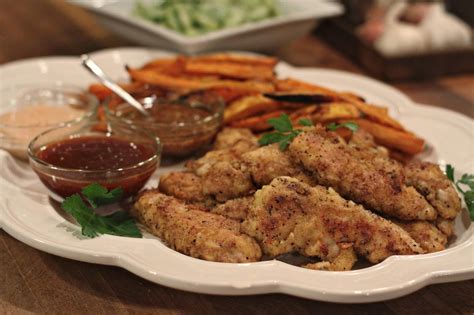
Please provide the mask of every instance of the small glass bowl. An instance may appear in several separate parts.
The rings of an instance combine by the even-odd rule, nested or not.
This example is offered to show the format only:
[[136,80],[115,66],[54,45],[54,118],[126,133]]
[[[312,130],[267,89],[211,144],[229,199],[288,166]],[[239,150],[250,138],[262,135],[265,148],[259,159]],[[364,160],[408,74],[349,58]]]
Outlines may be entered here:
[[[123,189],[125,197],[134,195],[143,187],[160,164],[162,147],[159,139],[150,133],[122,126],[107,125],[106,130],[102,130],[103,125],[91,121],[86,123],[79,123],[52,129],[42,133],[32,140],[28,148],[28,153],[30,164],[43,183],[51,192],[51,196],[57,200],[79,192],[86,186],[93,183],[98,183],[110,190],[119,187]],[[71,140],[78,141],[90,139],[92,137],[103,137],[105,141],[111,137],[126,141],[133,148],[143,148],[150,152],[150,156],[144,157],[137,163],[121,167],[104,168],[100,169],[67,168],[51,164],[39,157],[49,146]],[[86,149],[76,146],[73,154],[84,156],[90,155],[90,159],[100,159],[98,155],[93,155]],[[114,155],[112,158],[114,163],[121,163],[123,157]],[[109,162],[104,165],[111,165]]]
[[225,103],[219,96],[209,93],[195,93],[182,98],[173,100],[152,96],[139,100],[150,114],[148,118],[129,105],[124,103],[116,105],[112,104],[109,99],[105,104],[105,114],[106,120],[116,124],[118,123],[133,126],[140,130],[146,130],[154,134],[159,137],[163,145],[163,155],[166,157],[185,157],[205,147],[211,142],[221,125]]
[[4,149],[10,152],[14,156],[24,160],[28,160],[27,151],[28,144],[35,136],[49,129],[74,123],[89,119],[96,116],[98,105],[98,100],[91,94],[78,87],[72,86],[40,84],[34,85],[22,85],[5,88],[0,90],[0,149]]

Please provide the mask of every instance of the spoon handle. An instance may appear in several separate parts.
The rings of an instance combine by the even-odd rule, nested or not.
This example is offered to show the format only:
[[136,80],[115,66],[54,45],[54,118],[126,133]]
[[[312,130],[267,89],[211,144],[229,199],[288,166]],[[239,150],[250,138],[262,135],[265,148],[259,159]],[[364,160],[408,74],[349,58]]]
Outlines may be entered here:
[[81,58],[82,65],[89,71],[97,77],[104,85],[115,93],[127,103],[134,107],[144,115],[149,116],[149,113],[145,110],[140,102],[139,102],[132,96],[121,87],[108,78],[107,76],[99,66],[85,53]]

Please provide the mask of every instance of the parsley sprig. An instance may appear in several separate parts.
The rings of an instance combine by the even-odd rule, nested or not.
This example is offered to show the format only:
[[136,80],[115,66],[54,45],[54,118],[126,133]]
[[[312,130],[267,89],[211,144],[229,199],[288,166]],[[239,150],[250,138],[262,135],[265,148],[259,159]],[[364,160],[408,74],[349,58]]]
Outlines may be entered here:
[[[292,140],[303,131],[299,130],[295,130],[290,120],[288,115],[282,114],[277,118],[272,118],[268,120],[268,123],[277,131],[265,134],[258,140],[259,144],[263,146],[268,145],[274,143],[278,143],[281,151],[285,151]],[[313,126],[312,121],[308,119],[302,119],[298,122],[304,126]]]
[[[281,114],[279,118],[272,118],[267,121],[276,131],[274,132],[264,134],[258,141],[261,146],[268,145],[274,143],[278,143],[281,151],[285,151],[292,140],[302,132],[302,130],[294,129],[289,116],[285,114]],[[347,128],[354,132],[358,130],[359,126],[353,122],[348,122],[337,124],[333,122],[326,127],[330,130],[334,131],[340,128]],[[297,122],[302,126],[313,126],[313,122],[309,119],[301,119]]]
[[327,126],[328,130],[335,131],[340,128],[346,128],[352,131],[352,132],[356,132],[359,128],[359,125],[354,122],[346,122],[339,124],[333,122],[328,125]]
[[[460,179],[456,180],[454,176],[454,167],[449,164],[446,166],[446,174],[449,179],[454,183],[458,191],[462,194],[470,215],[471,220],[474,221],[474,174],[463,174]],[[469,189],[463,187],[467,186]]]
[[68,197],[62,202],[61,207],[68,213],[74,217],[81,226],[83,235],[88,237],[93,238],[101,234],[107,234],[140,238],[142,235],[135,222],[125,211],[118,211],[110,215],[105,216],[101,216],[95,213],[94,209],[103,206],[117,202],[122,198],[123,191],[120,187],[109,191],[103,186],[94,183],[82,189],[81,194],[76,193]]

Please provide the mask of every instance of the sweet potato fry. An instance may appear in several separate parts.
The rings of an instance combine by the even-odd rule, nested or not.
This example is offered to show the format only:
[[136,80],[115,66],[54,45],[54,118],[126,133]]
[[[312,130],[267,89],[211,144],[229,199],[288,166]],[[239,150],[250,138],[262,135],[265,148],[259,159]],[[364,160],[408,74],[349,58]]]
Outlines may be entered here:
[[256,56],[235,54],[223,53],[218,53],[212,54],[198,56],[191,59],[198,61],[223,62],[227,62],[240,63],[250,65],[260,65],[270,67],[274,67],[278,63],[278,59],[276,58],[265,56]]
[[152,60],[143,65],[141,69],[149,69],[160,68],[164,68],[168,67],[177,63],[177,58],[175,57],[171,58],[160,58]]
[[185,71],[194,74],[214,74],[229,78],[244,79],[270,80],[275,77],[272,67],[239,63],[223,62],[202,61],[196,60],[188,60],[185,65]]
[[411,133],[404,131],[399,130],[365,119],[353,119],[345,121],[352,121],[356,123],[363,129],[367,131],[373,135],[376,142],[389,148],[393,148],[405,153],[412,155],[422,152],[424,148],[425,142],[423,139],[417,137]]
[[185,72],[185,66],[187,58],[183,56],[178,56],[174,58],[156,59],[144,65],[141,69],[146,70],[152,70],[161,73],[171,75],[179,75]]
[[333,121],[343,119],[351,119],[358,118],[361,116],[360,112],[357,107],[350,103],[340,102],[333,102],[335,103],[321,104],[318,111],[312,116],[315,122],[322,122]]
[[215,80],[203,81],[196,79],[191,79],[162,74],[147,70],[132,69],[128,68],[129,74],[133,80],[153,85],[156,85],[169,90],[179,90],[183,91],[196,90],[210,88],[230,88],[244,91],[265,93],[273,91],[274,88],[272,84],[264,82],[250,81]]
[[354,93],[350,92],[341,92],[343,93],[339,93],[341,94],[359,101],[365,102],[365,99],[362,97]]
[[317,105],[311,105],[304,107],[294,111],[293,112],[289,114],[289,117],[292,122],[297,122],[299,119],[304,118],[310,118],[314,112],[315,113],[317,111],[319,106]]
[[288,79],[284,80],[277,80],[276,85],[277,91],[309,91],[322,94],[330,95],[336,100],[344,101],[353,104],[373,121],[389,126],[399,130],[404,130],[402,125],[397,121],[389,116],[386,109],[373,105],[365,103],[360,97],[352,93],[339,93],[330,89],[300,81],[293,79]]
[[304,82],[289,78],[291,79],[276,80],[276,90],[279,91],[303,92],[312,92],[325,95],[330,95],[334,97],[338,97],[338,93],[332,90],[316,85]]
[[397,121],[389,116],[386,110],[385,110],[380,107],[362,102],[351,98],[346,98],[346,96],[341,96],[347,101],[353,104],[364,114],[371,120],[378,123],[403,131],[404,127]]
[[268,119],[278,117],[282,114],[287,112],[283,111],[282,112],[281,110],[272,112],[259,116],[251,117],[236,121],[232,122],[231,122],[230,126],[237,128],[248,128],[252,130],[257,132],[267,130],[271,128],[267,121]]
[[[108,97],[114,93],[104,85],[103,84],[95,83],[96,84],[91,84],[89,87],[89,92],[94,95],[101,101],[105,100]],[[120,84],[120,86],[128,92],[133,93],[143,87],[143,84],[139,82],[134,82],[132,83],[124,84]]]
[[216,94],[220,96],[226,104],[227,104],[236,100],[242,97],[248,96],[251,95],[258,95],[260,94],[250,91],[231,89],[233,88],[216,87],[218,88],[211,88],[204,90],[209,92],[210,93]]
[[233,102],[225,109],[224,114],[224,123],[227,124],[233,121],[240,120],[258,114],[275,111],[275,110],[279,109],[279,103],[267,98],[260,94],[243,97]]

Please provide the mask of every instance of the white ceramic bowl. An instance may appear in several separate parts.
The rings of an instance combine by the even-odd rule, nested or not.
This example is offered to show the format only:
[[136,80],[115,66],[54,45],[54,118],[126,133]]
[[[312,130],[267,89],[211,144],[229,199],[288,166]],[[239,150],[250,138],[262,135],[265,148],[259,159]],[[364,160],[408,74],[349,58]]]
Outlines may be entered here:
[[204,35],[189,37],[161,26],[132,15],[134,0],[70,0],[70,2],[85,8],[94,14],[105,27],[133,41],[146,46],[159,47],[190,54],[218,50],[235,50],[266,51],[288,42],[303,35],[315,27],[318,19],[339,15],[343,12],[343,7],[335,1],[321,0],[277,0],[282,14],[277,17],[208,33]]

